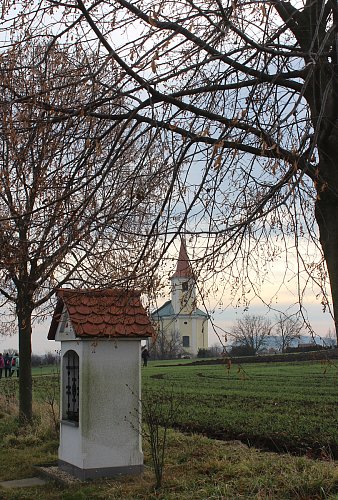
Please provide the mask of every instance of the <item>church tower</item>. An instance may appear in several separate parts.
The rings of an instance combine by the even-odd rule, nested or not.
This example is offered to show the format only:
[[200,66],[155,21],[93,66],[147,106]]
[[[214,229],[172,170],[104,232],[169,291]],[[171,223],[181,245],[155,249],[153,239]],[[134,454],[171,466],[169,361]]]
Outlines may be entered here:
[[170,277],[171,287],[171,300],[167,301],[158,309],[151,314],[152,318],[156,325],[157,335],[156,341],[153,346],[153,351],[159,357],[163,358],[178,357],[182,355],[197,355],[199,349],[208,349],[208,314],[197,308],[196,291],[196,281],[186,248],[185,242],[182,238],[175,273]]
[[191,266],[188,258],[184,240],[182,238],[176,270],[170,279],[171,280],[172,300],[172,304],[175,315],[184,314],[192,314],[196,307],[196,284]]

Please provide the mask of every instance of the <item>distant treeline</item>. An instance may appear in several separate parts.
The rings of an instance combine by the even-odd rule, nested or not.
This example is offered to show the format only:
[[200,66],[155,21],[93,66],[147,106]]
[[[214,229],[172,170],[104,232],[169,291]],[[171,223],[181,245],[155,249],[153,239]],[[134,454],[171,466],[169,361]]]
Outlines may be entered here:
[[47,353],[42,355],[32,354],[32,365],[33,367],[45,365],[55,365],[59,363],[60,357],[59,353],[55,352],[49,352]]
[[[59,363],[60,356],[58,352],[56,351],[54,352],[49,352],[45,354],[41,355],[36,354],[32,354],[32,366],[35,367],[45,365],[54,365]],[[19,351],[11,348],[6,350],[4,350],[3,353],[4,354],[8,353],[11,357],[12,356],[16,354]]]

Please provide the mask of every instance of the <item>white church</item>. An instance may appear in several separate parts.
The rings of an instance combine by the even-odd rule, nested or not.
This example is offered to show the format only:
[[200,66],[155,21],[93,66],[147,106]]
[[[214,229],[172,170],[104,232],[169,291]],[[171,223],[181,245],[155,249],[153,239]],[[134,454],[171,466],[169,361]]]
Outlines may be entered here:
[[196,294],[196,282],[191,264],[188,257],[184,240],[182,238],[176,270],[170,279],[171,283],[171,300],[169,300],[151,314],[152,319],[155,325],[156,337],[154,345],[149,347],[160,357],[175,357],[186,354],[187,355],[196,356],[199,349],[208,349],[208,314],[197,307]]

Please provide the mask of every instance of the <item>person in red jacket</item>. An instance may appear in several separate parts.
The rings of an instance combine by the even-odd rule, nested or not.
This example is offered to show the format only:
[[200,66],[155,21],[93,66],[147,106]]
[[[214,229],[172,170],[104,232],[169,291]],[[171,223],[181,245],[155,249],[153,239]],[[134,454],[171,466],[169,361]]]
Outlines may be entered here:
[[7,352],[4,357],[4,361],[5,367],[4,365],[5,371],[5,377],[10,377],[11,375],[11,370],[12,356],[10,356]]

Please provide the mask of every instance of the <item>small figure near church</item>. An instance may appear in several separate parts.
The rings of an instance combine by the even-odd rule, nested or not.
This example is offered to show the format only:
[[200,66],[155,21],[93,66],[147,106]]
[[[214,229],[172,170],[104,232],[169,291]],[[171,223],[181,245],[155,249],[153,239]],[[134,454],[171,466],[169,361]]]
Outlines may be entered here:
[[143,347],[142,350],[141,356],[143,360],[143,366],[146,367],[148,362],[148,357],[149,359],[150,355],[146,347]]

